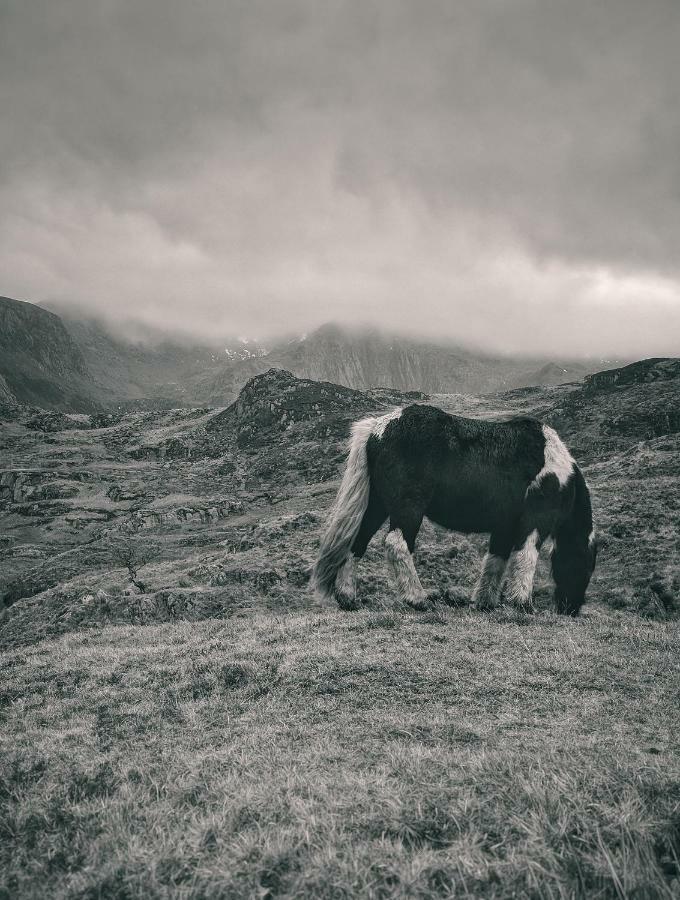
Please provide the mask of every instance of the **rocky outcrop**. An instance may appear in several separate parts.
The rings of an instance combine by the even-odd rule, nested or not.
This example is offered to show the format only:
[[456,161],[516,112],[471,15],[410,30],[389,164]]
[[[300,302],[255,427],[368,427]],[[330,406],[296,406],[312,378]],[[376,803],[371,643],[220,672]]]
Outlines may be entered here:
[[585,377],[585,390],[592,393],[598,391],[636,384],[644,384],[659,381],[666,381],[680,377],[680,358],[651,358],[635,362],[626,366],[598,372]]
[[31,430],[38,431],[45,433],[54,433],[66,430],[81,428],[82,424],[75,419],[59,412],[46,412],[40,411],[33,416],[25,423],[25,427]]
[[341,413],[350,414],[360,406],[365,405],[365,397],[360,392],[334,384],[297,378],[288,371],[277,369],[270,369],[265,373],[251,379],[244,387],[235,403],[224,412],[212,418],[206,427],[208,433],[215,434],[226,430],[235,431],[238,445],[254,447],[269,442],[276,433],[285,432],[296,424],[304,422],[322,422],[329,417]]
[[127,453],[130,457],[137,460],[182,461],[201,458],[215,458],[220,456],[222,452],[221,447],[213,445],[210,441],[203,440],[203,435],[199,433],[191,437],[173,438],[161,443],[150,445],[143,445],[132,449]]
[[105,413],[103,412],[94,414],[89,417],[89,427],[92,429],[97,429],[108,428],[119,424],[123,417],[122,414],[112,413]]
[[23,504],[27,501],[50,501],[58,499],[75,497],[78,493],[78,489],[74,486],[66,485],[55,482],[55,474],[51,472],[39,471],[8,470],[0,474],[0,501],[9,501],[14,504]]
[[241,500],[233,499],[231,500],[217,500],[205,505],[180,506],[167,509],[145,509],[135,510],[120,526],[122,530],[129,532],[172,525],[177,525],[185,523],[206,524],[215,523],[232,515],[243,512],[244,506]]

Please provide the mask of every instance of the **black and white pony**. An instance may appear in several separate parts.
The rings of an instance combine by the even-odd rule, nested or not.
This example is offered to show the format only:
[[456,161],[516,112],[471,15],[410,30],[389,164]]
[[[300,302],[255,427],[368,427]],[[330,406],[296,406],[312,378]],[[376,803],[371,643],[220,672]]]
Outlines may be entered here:
[[490,533],[489,544],[473,599],[477,608],[490,609],[498,603],[505,578],[504,596],[518,606],[531,609],[533,578],[541,545],[549,536],[554,542],[552,557],[556,610],[563,614],[578,616],[595,564],[597,552],[589,491],[581,471],[554,429],[529,418],[495,422],[458,417],[428,405],[413,405],[382,416],[362,419],[353,425],[346,468],[322,541],[313,576],[313,585],[326,598],[334,597],[342,608],[356,607],[356,563],[364,554],[372,537],[389,518],[384,550],[401,598],[415,608],[424,608],[428,601],[411,558],[423,517],[446,528],[465,533]]

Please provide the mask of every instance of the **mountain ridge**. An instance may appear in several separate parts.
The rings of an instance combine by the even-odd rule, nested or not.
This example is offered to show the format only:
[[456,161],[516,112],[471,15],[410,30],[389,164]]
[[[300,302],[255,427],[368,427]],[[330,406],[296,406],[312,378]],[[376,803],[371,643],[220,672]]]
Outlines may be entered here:
[[488,393],[535,385],[553,385],[580,380],[609,361],[503,357],[443,340],[439,341],[388,333],[376,327],[350,326],[328,323],[298,338],[278,340],[269,348],[241,339],[213,344],[185,342],[157,331],[148,331],[148,341],[132,341],[114,333],[100,321],[53,311],[24,301],[0,298],[4,365],[0,371],[5,380],[0,390],[0,401],[7,403],[16,402],[62,411],[89,412],[96,408],[123,408],[134,402],[137,406],[159,407],[223,406],[232,402],[249,379],[272,368],[285,369],[300,378],[334,383],[357,390],[388,389],[429,393]]

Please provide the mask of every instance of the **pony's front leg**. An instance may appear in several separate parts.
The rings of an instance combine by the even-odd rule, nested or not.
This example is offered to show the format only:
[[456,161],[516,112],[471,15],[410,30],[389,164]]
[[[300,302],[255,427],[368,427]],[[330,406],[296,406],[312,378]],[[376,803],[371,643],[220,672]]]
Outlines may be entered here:
[[484,610],[494,609],[499,603],[502,582],[508,560],[507,558],[495,554],[489,549],[484,558],[482,570],[479,580],[474,590],[472,600],[474,605],[477,609]]
[[538,529],[534,529],[519,546],[516,545],[511,555],[507,570],[507,578],[505,590],[505,595],[509,601],[519,608],[532,610],[532,597],[533,581],[539,553],[540,539]]
[[385,539],[385,551],[388,564],[392,572],[400,599],[413,608],[421,610],[428,606],[427,596],[421,584],[416,570],[411,552],[401,529],[397,528],[389,531]]

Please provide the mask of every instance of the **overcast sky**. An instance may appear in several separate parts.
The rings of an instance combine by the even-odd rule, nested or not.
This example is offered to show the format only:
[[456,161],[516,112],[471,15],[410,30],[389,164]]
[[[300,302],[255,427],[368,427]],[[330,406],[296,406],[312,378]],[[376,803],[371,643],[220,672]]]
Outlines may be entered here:
[[0,0],[0,293],[36,302],[78,306],[118,322],[158,325],[196,335],[241,334],[263,338],[280,331],[308,330],[325,321],[368,321],[513,352],[644,356],[680,353],[680,0],[299,0]]

